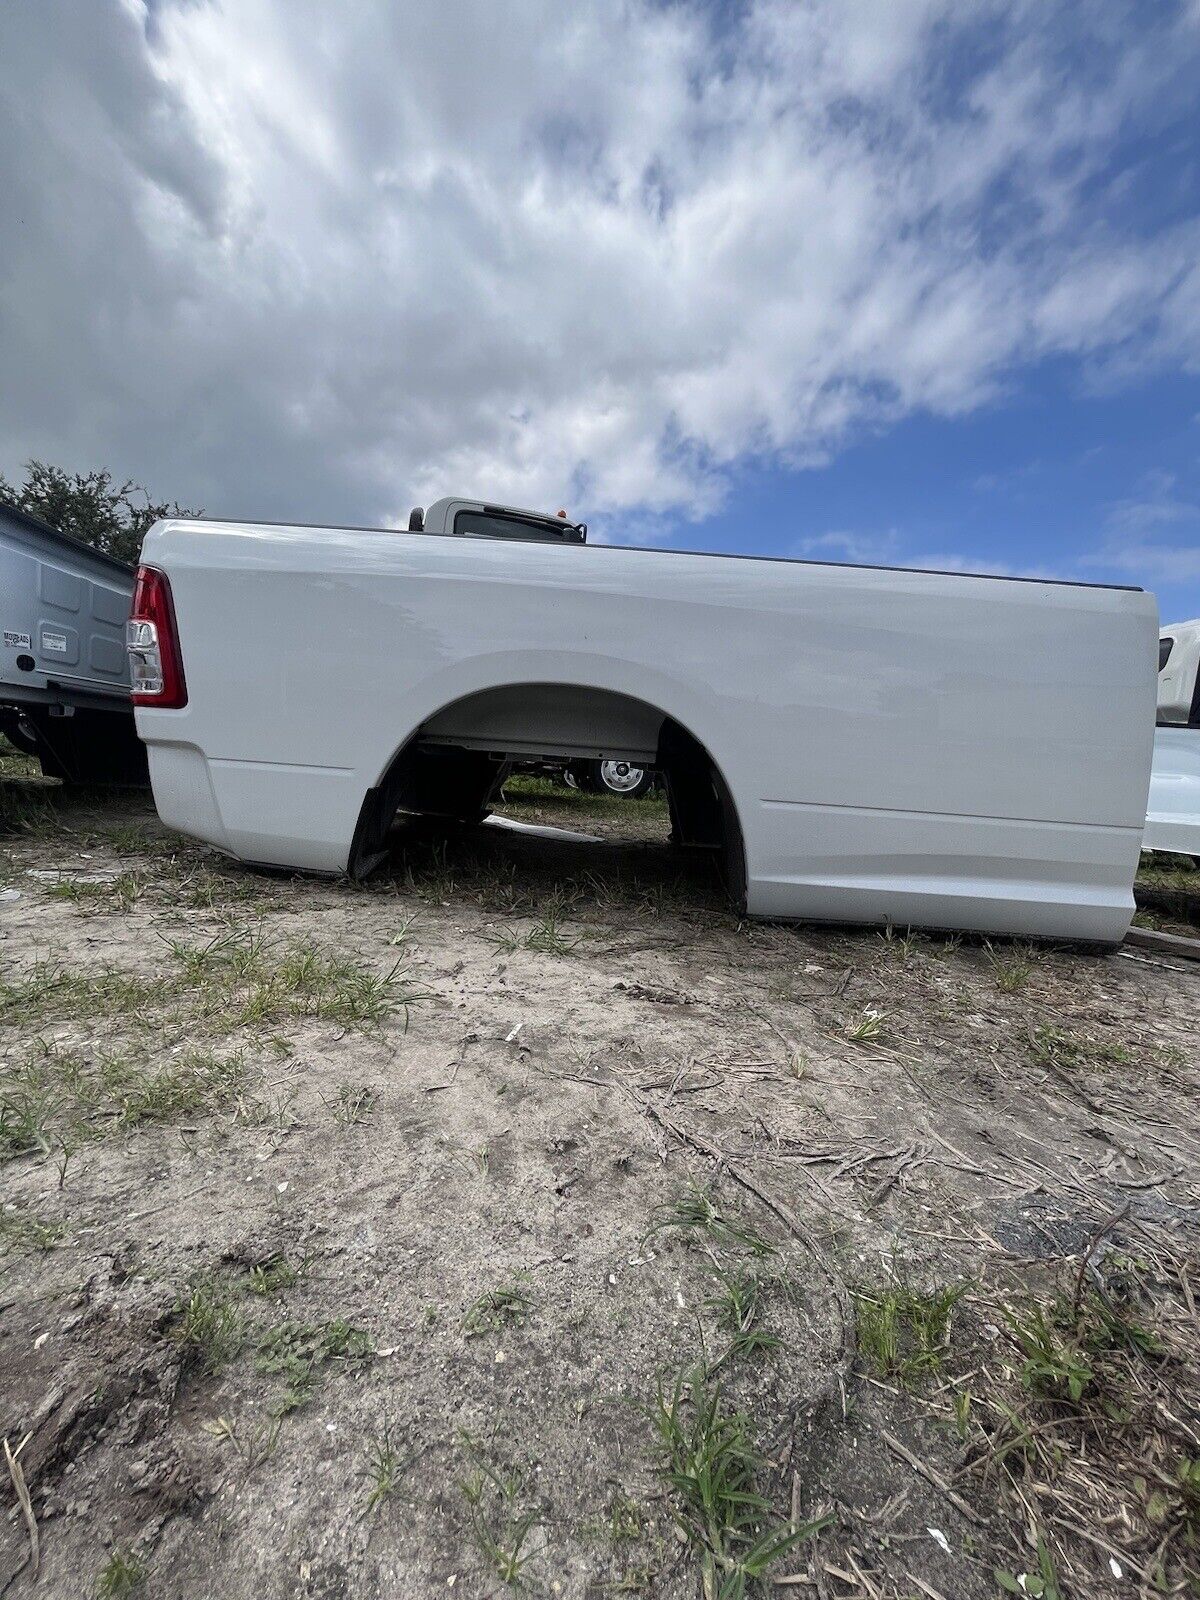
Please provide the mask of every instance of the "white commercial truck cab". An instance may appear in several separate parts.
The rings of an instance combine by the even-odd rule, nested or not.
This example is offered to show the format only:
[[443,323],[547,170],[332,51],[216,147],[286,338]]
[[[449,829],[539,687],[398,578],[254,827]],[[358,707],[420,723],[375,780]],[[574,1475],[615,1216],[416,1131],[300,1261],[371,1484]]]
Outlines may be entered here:
[[401,531],[165,519],[148,532],[130,628],[137,721],[163,821],[252,863],[361,875],[382,859],[397,812],[480,819],[513,759],[613,759],[656,768],[665,780],[676,841],[720,852],[732,901],[751,915],[929,926],[1117,942],[1130,922],[1153,744],[1157,618],[1153,597],[1132,589],[588,544],[579,524],[468,499],[445,499]]

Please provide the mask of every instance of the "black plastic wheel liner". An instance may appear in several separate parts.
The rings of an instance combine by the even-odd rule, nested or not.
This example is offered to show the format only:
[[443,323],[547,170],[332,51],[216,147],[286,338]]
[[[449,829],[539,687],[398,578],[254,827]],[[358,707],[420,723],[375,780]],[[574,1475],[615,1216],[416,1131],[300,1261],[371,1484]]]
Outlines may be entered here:
[[466,824],[482,822],[508,775],[512,764],[484,753],[455,747],[425,746],[413,740],[399,752],[379,785],[367,791],[355,830],[347,866],[348,875],[357,881],[366,877],[387,859],[389,830],[399,810]]
[[684,727],[667,718],[661,731],[656,765],[665,779],[673,838],[678,845],[719,851],[722,876],[727,894],[738,913],[744,912],[747,886],[744,844],[735,802],[720,770],[705,749]]

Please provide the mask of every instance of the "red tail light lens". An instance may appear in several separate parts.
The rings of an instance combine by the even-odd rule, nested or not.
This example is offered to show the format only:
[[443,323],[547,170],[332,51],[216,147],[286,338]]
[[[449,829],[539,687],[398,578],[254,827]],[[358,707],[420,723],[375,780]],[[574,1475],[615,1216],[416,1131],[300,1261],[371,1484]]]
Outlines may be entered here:
[[169,583],[165,574],[155,568],[143,566],[138,568],[131,611],[126,631],[134,704],[179,710],[187,704],[187,695],[175,616]]

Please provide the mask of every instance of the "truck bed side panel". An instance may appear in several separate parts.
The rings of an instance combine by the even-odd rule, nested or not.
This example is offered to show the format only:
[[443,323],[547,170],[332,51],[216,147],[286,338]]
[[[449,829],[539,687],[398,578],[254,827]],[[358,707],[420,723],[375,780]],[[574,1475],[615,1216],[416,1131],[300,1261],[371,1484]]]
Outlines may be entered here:
[[144,556],[171,576],[191,700],[183,712],[138,711],[163,814],[177,806],[157,751],[190,747],[209,778],[213,816],[193,829],[250,859],[341,870],[363,797],[412,733],[454,701],[502,684],[564,684],[606,689],[644,701],[685,726],[716,760],[735,798],[745,840],[749,911],[766,915],[877,920],[1104,939],[1120,937],[1129,918],[1153,741],[1157,620],[1153,598],[1135,592],[899,571],[376,532],[163,522],[149,535]]

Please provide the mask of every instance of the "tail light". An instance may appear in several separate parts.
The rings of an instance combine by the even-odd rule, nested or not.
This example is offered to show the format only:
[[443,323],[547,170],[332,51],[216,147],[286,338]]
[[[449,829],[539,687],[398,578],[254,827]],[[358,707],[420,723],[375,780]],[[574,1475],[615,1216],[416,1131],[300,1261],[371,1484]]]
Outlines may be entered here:
[[130,618],[126,627],[127,652],[130,660],[133,704],[177,710],[187,704],[187,695],[174,610],[169,583],[165,574],[153,567],[140,566],[137,573]]

